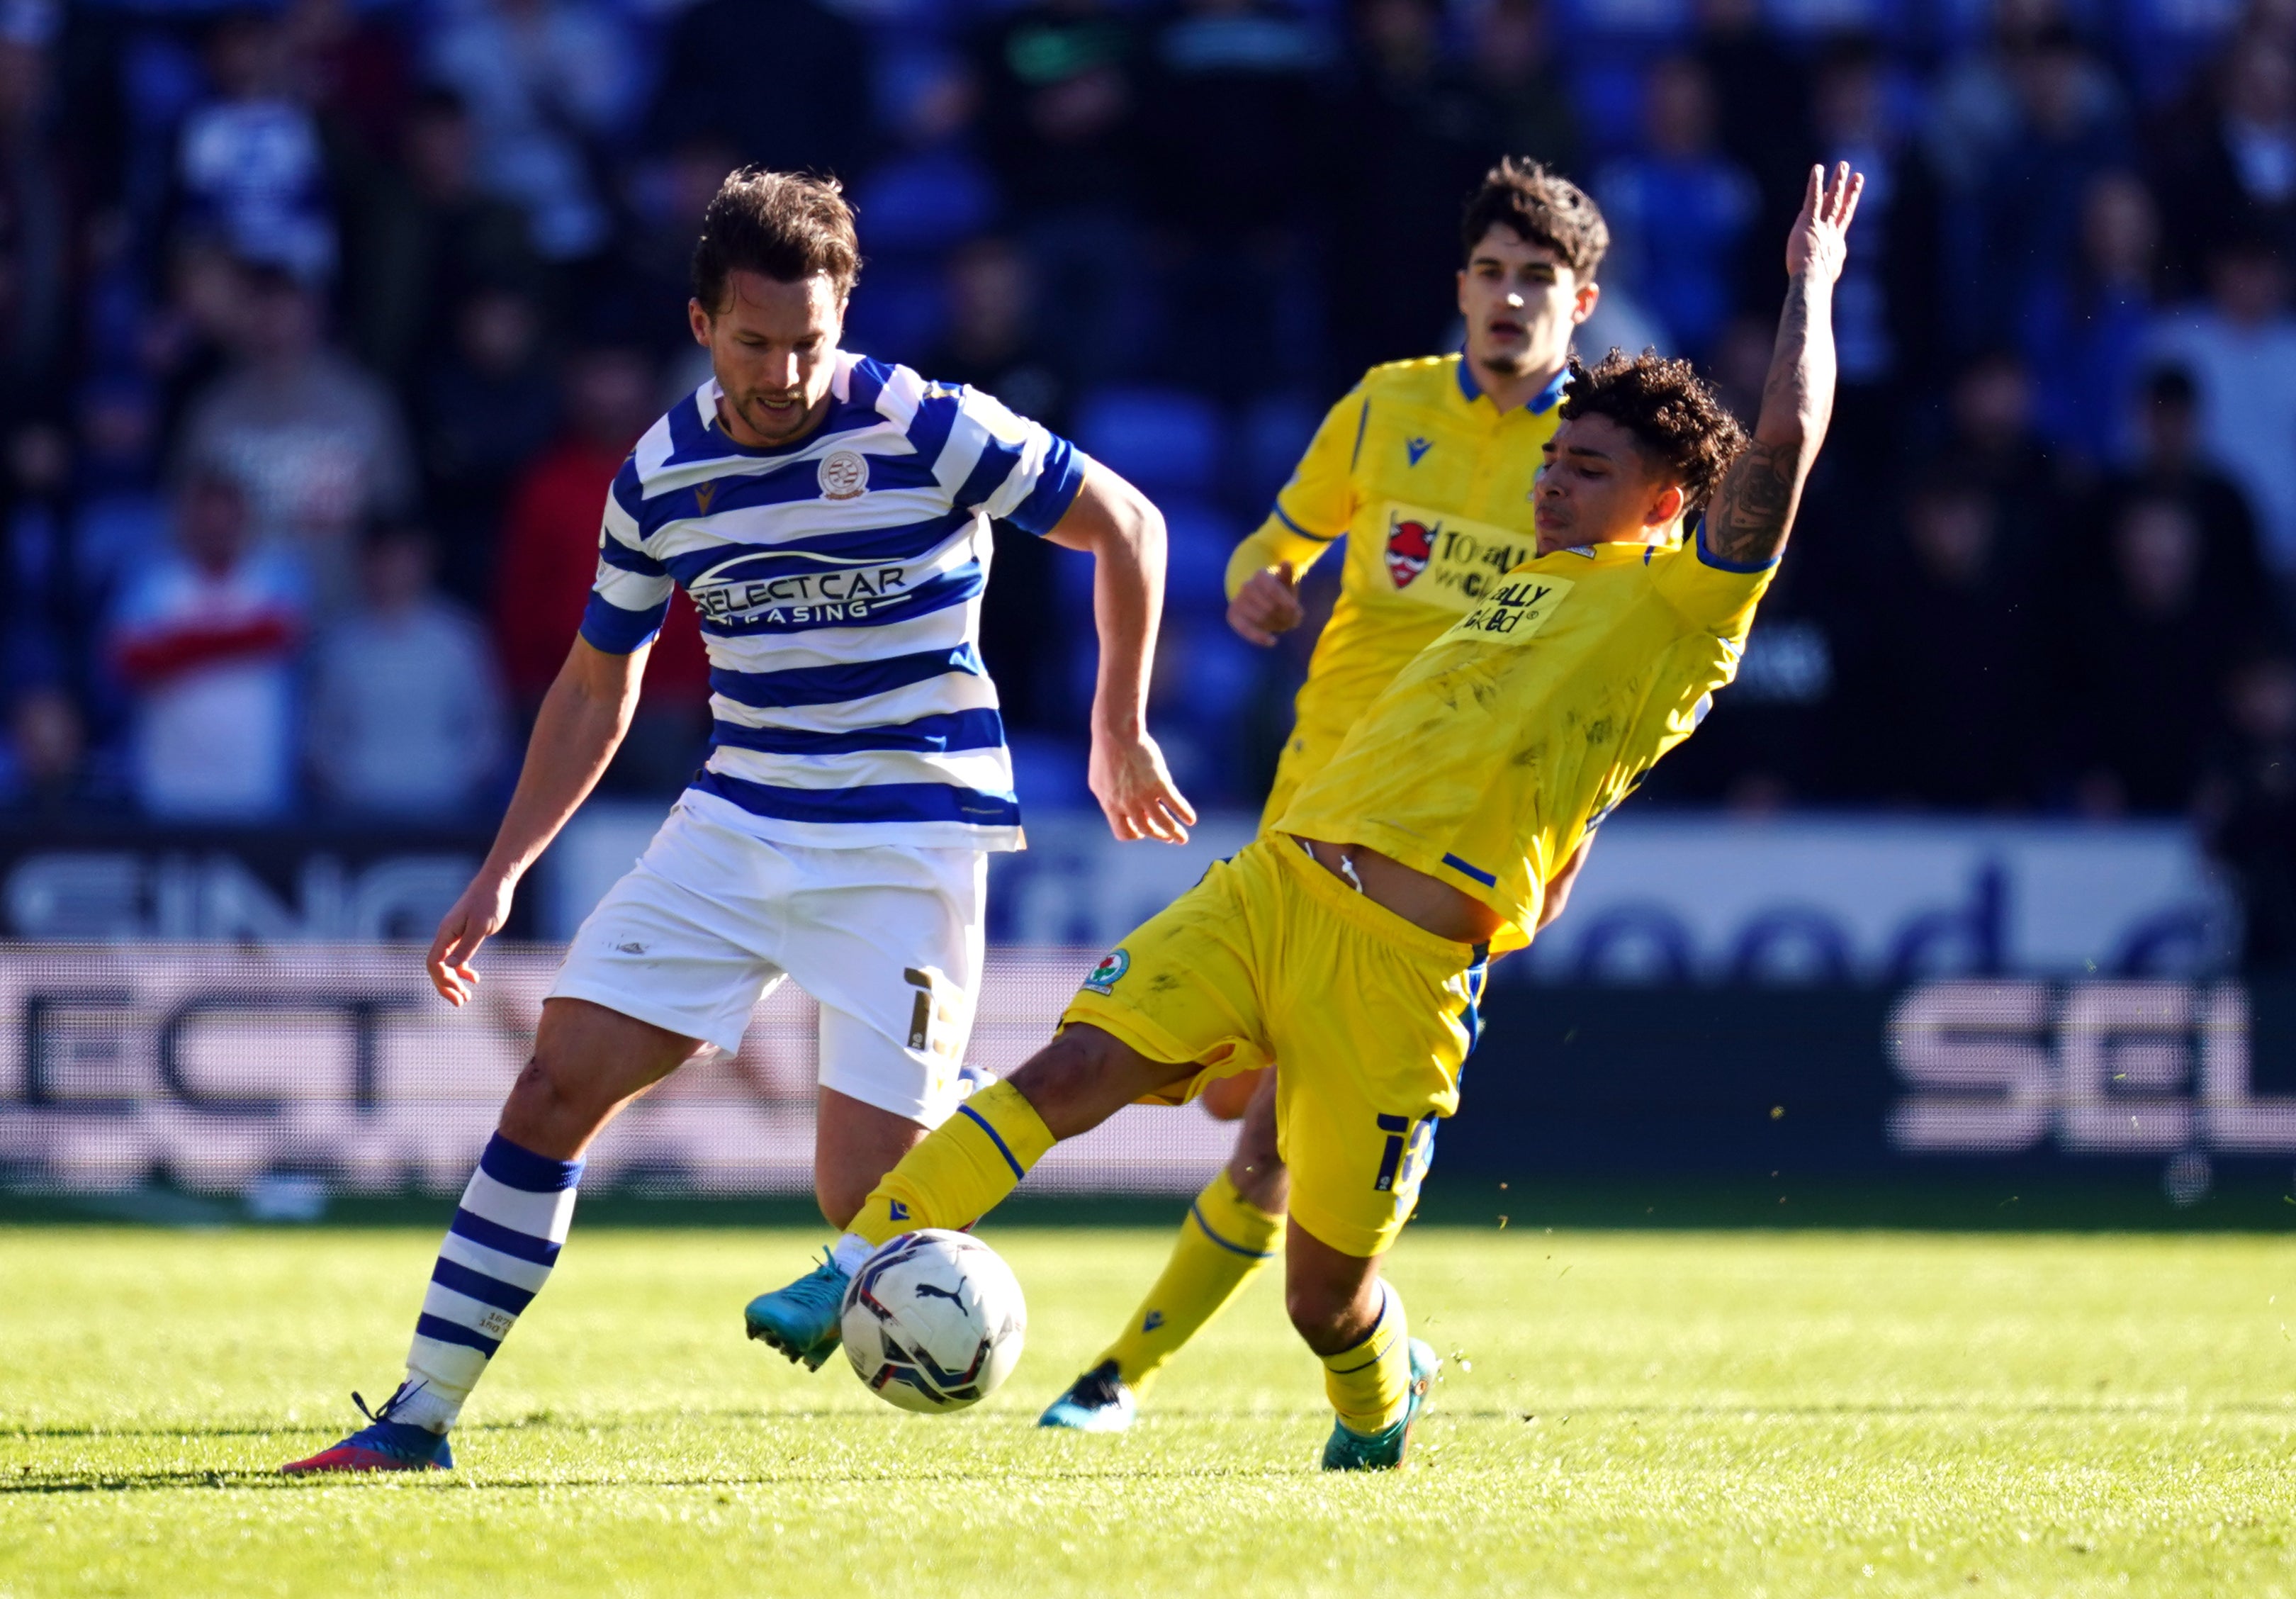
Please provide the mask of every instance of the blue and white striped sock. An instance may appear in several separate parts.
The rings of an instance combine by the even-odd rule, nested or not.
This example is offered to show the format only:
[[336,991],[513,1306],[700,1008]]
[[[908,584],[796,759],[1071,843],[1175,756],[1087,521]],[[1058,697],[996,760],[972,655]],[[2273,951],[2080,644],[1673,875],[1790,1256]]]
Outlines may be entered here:
[[391,1411],[392,1418],[444,1433],[450,1428],[501,1342],[550,1275],[570,1226],[583,1161],[560,1161],[530,1152],[496,1133],[490,1138],[445,1238],[420,1315],[407,1361],[407,1386]]

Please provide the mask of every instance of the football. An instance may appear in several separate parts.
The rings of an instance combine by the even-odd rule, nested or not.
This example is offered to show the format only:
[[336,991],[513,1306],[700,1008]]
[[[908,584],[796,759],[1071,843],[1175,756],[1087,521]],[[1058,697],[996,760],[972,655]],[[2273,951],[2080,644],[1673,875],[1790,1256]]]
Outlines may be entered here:
[[1026,1326],[1026,1308],[1021,1287],[1007,1264],[984,1242],[966,1234],[941,1228],[904,1233],[875,1251],[855,1274],[842,1304],[843,1346],[857,1374],[868,1387],[898,1407],[921,1413],[951,1412],[972,1406],[1003,1383],[1021,1357]]

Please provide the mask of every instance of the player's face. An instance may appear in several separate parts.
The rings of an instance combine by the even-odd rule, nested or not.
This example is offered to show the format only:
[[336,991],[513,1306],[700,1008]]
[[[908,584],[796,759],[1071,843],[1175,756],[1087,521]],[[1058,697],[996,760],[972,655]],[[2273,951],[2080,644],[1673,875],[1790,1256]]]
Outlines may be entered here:
[[1544,459],[1534,496],[1538,554],[1611,542],[1651,543],[1665,539],[1684,512],[1685,497],[1680,488],[1664,479],[1632,433],[1607,416],[1590,415],[1565,421],[1544,447]]
[[1528,242],[1505,225],[1494,225],[1471,252],[1468,264],[1458,275],[1458,308],[1465,322],[1467,358],[1475,365],[1508,377],[1559,370],[1567,359],[1573,330],[1593,311],[1600,292],[1594,282],[1585,282],[1546,245]]
[[730,274],[727,304],[713,312],[690,299],[689,317],[693,335],[709,351],[713,373],[724,394],[721,422],[734,442],[752,448],[790,444],[808,433],[825,412],[845,306],[831,279],[819,275],[790,283],[752,271]]

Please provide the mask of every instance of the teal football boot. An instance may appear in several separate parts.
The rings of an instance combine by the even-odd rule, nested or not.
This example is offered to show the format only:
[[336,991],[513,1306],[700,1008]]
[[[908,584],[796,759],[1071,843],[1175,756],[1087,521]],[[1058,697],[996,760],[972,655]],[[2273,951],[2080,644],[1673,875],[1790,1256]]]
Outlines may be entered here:
[[1078,1377],[1070,1389],[1049,1406],[1040,1417],[1037,1426],[1089,1432],[1117,1432],[1128,1428],[1136,1417],[1136,1402],[1132,1390],[1119,1379],[1118,1364],[1111,1359]]
[[816,1372],[841,1343],[840,1313],[850,1275],[837,1266],[830,1251],[824,1248],[822,1265],[788,1286],[758,1296],[747,1305],[744,1315],[748,1338],[763,1343]]
[[1442,1364],[1432,1347],[1416,1338],[1408,1341],[1408,1357],[1411,1377],[1406,1415],[1391,1426],[1375,1434],[1360,1434],[1336,1422],[1324,1451],[1322,1465],[1325,1471],[1390,1470],[1403,1464],[1415,1423],[1424,1409],[1430,1388]]

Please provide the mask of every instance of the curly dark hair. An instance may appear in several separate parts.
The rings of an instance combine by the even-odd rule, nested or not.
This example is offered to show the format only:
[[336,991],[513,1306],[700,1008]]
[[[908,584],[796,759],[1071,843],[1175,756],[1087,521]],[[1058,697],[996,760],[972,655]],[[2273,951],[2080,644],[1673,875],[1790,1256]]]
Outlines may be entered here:
[[714,316],[727,305],[728,280],[734,270],[750,271],[787,283],[820,275],[829,277],[841,297],[849,292],[861,266],[853,213],[836,179],[746,167],[729,175],[708,206],[691,265],[692,293]]
[[1689,507],[1702,507],[1709,502],[1748,439],[1739,422],[1686,360],[1663,358],[1652,349],[1632,358],[1615,348],[1591,369],[1574,356],[1559,414],[1566,421],[1589,415],[1605,416],[1625,428],[1682,488]]
[[1546,245],[1583,281],[1592,280],[1611,243],[1607,226],[1596,203],[1575,184],[1537,160],[1509,156],[1490,168],[1466,204],[1462,219],[1462,259],[1469,258],[1493,226],[1505,226],[1528,242]]

